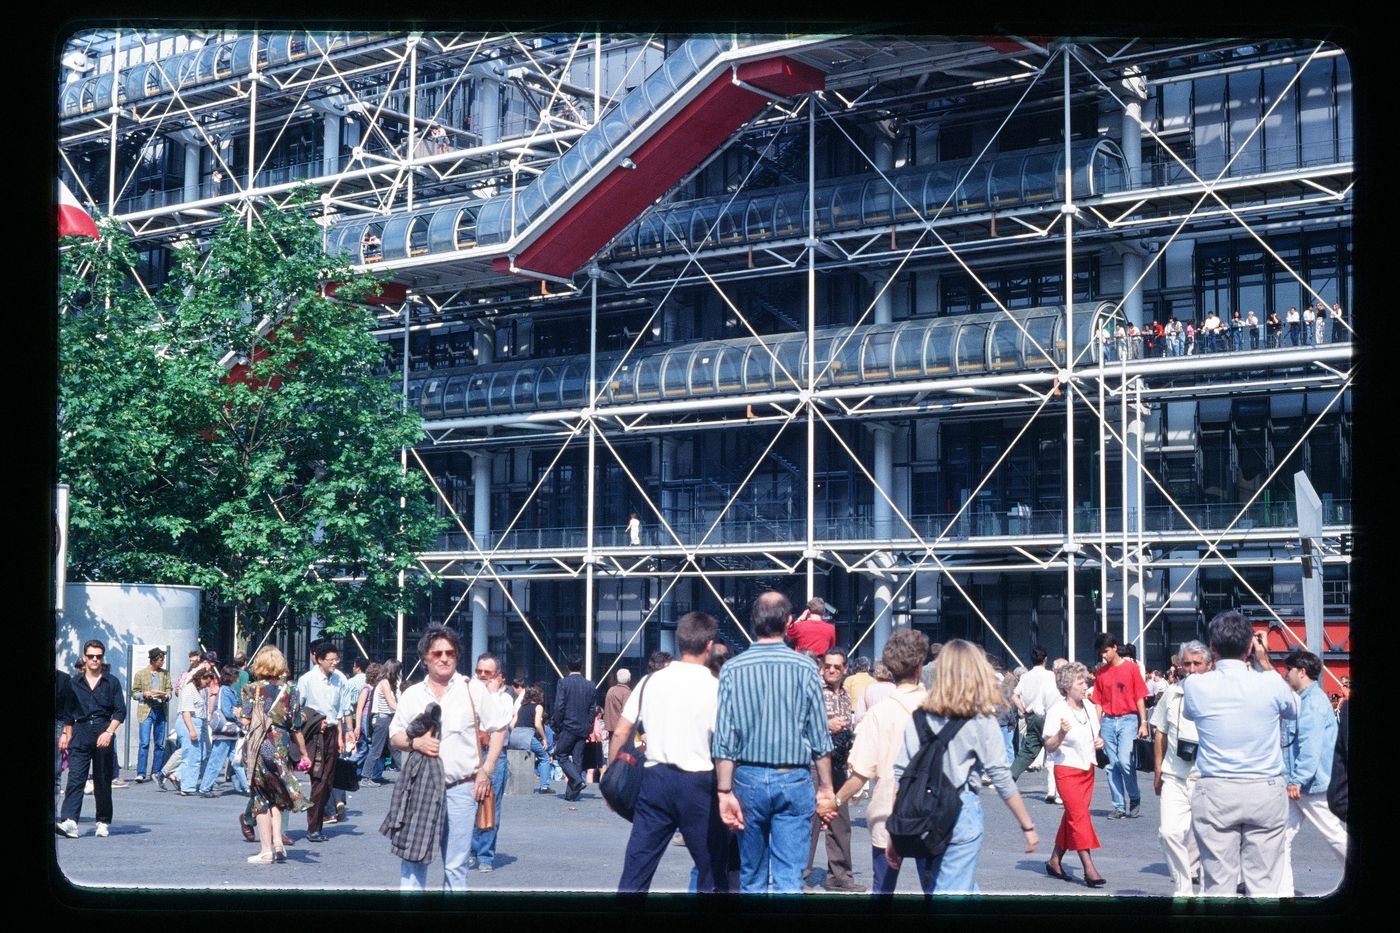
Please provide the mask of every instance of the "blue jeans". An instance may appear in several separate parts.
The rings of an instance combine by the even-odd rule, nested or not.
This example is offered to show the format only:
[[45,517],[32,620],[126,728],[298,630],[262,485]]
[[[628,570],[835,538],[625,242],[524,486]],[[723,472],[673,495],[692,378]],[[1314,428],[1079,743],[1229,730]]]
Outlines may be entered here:
[[151,763],[149,773],[154,774],[160,772],[165,759],[166,717],[164,709],[158,710],[153,709],[146,719],[139,724],[139,749],[137,763],[137,775],[144,778],[147,774],[148,750],[154,744],[154,759]]
[[[473,796],[475,783],[469,781],[447,790],[445,794],[444,821],[441,833],[441,843],[444,872],[443,891],[448,892],[466,892],[469,872],[467,868],[477,803]],[[401,860],[400,891],[426,891],[427,863],[418,863]]]
[[[872,847],[872,881],[871,894],[876,895],[886,895],[894,893],[899,875],[900,869],[890,867],[886,859],[885,849]],[[933,894],[933,879],[930,860],[923,858],[915,858],[917,873],[925,895]]]
[[470,852],[478,858],[480,865],[493,866],[500,819],[508,773],[506,754],[502,751],[498,758],[497,763],[491,778],[491,783],[495,799],[496,824],[489,830],[473,829]]
[[532,727],[514,727],[509,737],[508,747],[512,749],[532,751],[535,756],[535,770],[539,789],[548,788],[550,784],[551,770],[548,751]]
[[751,765],[738,765],[733,772],[734,793],[743,811],[744,829],[739,833],[741,893],[800,893],[816,800],[810,772],[807,768],[778,769]]
[[1105,716],[1101,721],[1101,733],[1110,764],[1107,769],[1108,782],[1113,805],[1116,810],[1127,812],[1129,805],[1136,805],[1141,801],[1133,759],[1134,741],[1137,737],[1138,721],[1136,712],[1118,716]]
[[[204,775],[198,788],[201,793],[211,790],[222,771],[224,765],[230,758],[235,742],[232,738],[212,741],[207,761],[204,768]],[[246,793],[248,789],[244,766],[236,759],[233,764],[234,784],[239,793]]]
[[1015,726],[1007,725],[1002,725],[1000,728],[1005,741],[1007,753],[1007,763],[1008,765],[1015,760],[1014,740],[1015,730]]
[[367,756],[362,766],[363,777],[370,780],[379,780],[383,774],[386,749],[391,749],[393,759],[398,760],[398,750],[392,750],[388,742],[388,732],[393,714],[373,714],[370,718],[370,732],[366,744],[368,748]]
[[191,741],[189,731],[182,716],[176,730],[180,745],[182,757],[178,775],[181,792],[191,793],[195,792],[199,783],[204,763],[210,751],[206,728],[206,721],[202,719],[193,719],[193,726],[198,737],[197,741]]
[[941,856],[931,860],[930,873],[934,879],[933,894],[953,894],[980,893],[976,881],[976,868],[984,831],[984,818],[979,795],[970,788],[965,788],[960,795],[962,807],[949,844]]

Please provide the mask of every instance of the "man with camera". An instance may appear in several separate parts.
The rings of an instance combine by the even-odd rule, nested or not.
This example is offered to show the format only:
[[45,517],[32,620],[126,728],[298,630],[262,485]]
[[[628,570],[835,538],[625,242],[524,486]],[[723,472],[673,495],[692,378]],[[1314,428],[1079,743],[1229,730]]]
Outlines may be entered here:
[[1191,797],[1199,775],[1195,764],[1198,740],[1195,723],[1182,712],[1186,678],[1210,670],[1209,654],[1205,645],[1194,640],[1182,644],[1178,653],[1182,679],[1165,688],[1154,708],[1150,722],[1154,730],[1154,792],[1160,799],[1159,833],[1173,882],[1175,896],[1192,896],[1193,879],[1199,871],[1200,861],[1192,824]]
[[[1280,724],[1297,720],[1297,701],[1284,681],[1268,666],[1263,634],[1255,635],[1248,620],[1236,610],[1219,613],[1209,624],[1208,637],[1216,669],[1185,679],[1182,715],[1194,721],[1199,739],[1196,763],[1199,775],[1192,796],[1192,815],[1202,868],[1202,893],[1208,896],[1231,896],[1242,882],[1247,896],[1275,897],[1282,883],[1288,801],[1286,796]],[[1255,668],[1247,663],[1253,651]]]

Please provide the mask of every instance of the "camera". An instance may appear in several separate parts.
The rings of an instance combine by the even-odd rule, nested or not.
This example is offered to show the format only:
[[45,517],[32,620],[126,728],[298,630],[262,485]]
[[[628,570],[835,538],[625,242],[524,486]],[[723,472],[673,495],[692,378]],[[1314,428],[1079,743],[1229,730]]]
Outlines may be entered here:
[[1189,741],[1182,739],[1178,739],[1176,747],[1176,753],[1178,757],[1187,762],[1194,762],[1197,756],[1198,743]]

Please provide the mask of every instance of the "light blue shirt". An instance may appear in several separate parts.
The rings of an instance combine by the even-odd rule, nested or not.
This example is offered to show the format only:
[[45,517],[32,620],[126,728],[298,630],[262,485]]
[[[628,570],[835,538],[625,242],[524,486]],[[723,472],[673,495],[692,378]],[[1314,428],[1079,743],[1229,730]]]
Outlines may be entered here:
[[1296,721],[1297,707],[1295,696],[1282,677],[1272,670],[1255,671],[1240,660],[1218,660],[1213,671],[1193,675],[1185,680],[1183,712],[1195,723],[1199,739],[1196,763],[1201,778],[1262,779],[1281,777],[1284,773],[1280,726],[1281,720]]
[[322,674],[318,667],[314,666],[297,681],[296,691],[302,705],[318,711],[330,721],[329,725],[337,724],[347,714],[345,691],[347,680],[343,674],[333,670],[329,678]]
[[1288,785],[1298,785],[1303,795],[1325,793],[1330,783],[1334,748],[1337,740],[1338,725],[1329,701],[1319,684],[1315,682],[1298,694],[1299,710],[1296,723],[1285,724],[1284,754],[1286,765],[1286,777]]

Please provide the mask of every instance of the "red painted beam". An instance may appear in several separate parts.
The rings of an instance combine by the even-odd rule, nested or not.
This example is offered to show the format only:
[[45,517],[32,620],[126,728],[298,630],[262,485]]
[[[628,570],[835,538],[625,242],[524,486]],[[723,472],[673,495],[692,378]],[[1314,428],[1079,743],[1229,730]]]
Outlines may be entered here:
[[[567,278],[571,276],[602,247],[764,107],[766,98],[733,83],[729,72],[720,76],[630,155],[636,169],[613,168],[575,206],[557,220],[518,255],[514,263],[523,270]],[[824,88],[823,72],[785,57],[740,65],[737,72],[738,79],[783,97]],[[507,256],[493,260],[495,271],[508,273],[511,263]]]
[[[404,284],[392,281],[380,281],[381,289],[379,295],[369,295],[362,299],[358,303],[373,305],[385,305],[402,303],[406,298],[406,288]],[[337,292],[344,283],[338,282],[325,283],[322,289],[322,295],[329,297],[335,297]]]

